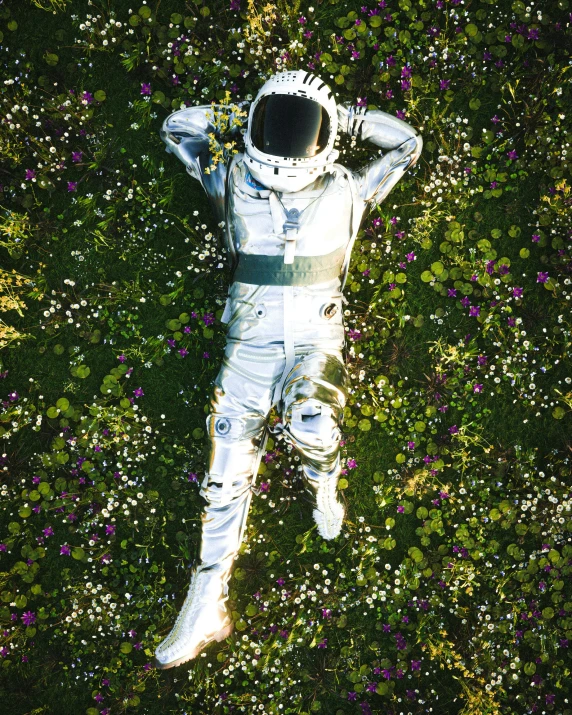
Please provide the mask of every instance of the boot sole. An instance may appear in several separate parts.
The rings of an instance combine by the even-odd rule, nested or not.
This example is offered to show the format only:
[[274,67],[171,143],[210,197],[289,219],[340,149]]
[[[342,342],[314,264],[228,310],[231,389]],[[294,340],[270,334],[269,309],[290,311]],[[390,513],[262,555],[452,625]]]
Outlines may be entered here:
[[176,660],[166,663],[162,663],[155,657],[154,662],[155,668],[162,670],[177,666],[195,658],[204,648],[214,641],[220,642],[229,636],[232,632],[234,628],[234,623],[231,622],[208,639],[202,642],[190,651]]

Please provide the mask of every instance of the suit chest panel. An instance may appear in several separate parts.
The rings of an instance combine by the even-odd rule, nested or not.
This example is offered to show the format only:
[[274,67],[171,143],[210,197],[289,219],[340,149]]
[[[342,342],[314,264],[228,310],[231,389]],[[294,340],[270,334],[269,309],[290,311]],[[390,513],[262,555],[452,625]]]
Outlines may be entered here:
[[[296,241],[296,255],[323,255],[348,242],[350,235],[350,222],[352,197],[347,178],[343,175],[334,174],[317,183],[317,187],[281,196],[285,209],[297,208],[300,212],[300,226]],[[271,255],[281,255],[284,251],[283,226],[286,216],[284,208],[276,200],[271,207],[270,190],[258,190],[249,183],[246,166],[238,164],[233,172],[229,202],[229,220],[233,227],[234,243],[237,250],[244,253]]]

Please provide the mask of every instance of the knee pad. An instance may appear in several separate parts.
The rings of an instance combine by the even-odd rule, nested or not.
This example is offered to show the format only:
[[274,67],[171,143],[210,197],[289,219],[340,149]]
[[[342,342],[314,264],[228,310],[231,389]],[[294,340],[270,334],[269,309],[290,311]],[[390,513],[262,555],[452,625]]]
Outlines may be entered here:
[[286,418],[290,423],[289,432],[295,441],[311,447],[326,449],[330,447],[336,447],[341,437],[341,432],[339,428],[336,413],[332,407],[314,398],[309,398],[302,401],[293,403],[288,411]]

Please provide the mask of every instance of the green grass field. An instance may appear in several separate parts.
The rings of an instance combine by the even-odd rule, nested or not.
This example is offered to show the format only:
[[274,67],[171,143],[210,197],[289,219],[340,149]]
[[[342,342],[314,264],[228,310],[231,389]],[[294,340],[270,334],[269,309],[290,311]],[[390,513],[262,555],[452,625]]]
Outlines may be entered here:
[[[571,414],[572,410],[571,321],[570,48],[572,20],[570,0],[536,4],[467,0],[287,3],[150,1],[24,0],[0,3],[0,392],[0,697],[5,715],[230,714],[418,715],[570,714],[572,615]],[[229,588],[235,632],[191,663],[163,672],[153,668],[153,652],[175,621],[199,547],[208,402],[224,349],[223,308],[230,276],[204,192],[160,141],[159,128],[168,113],[186,104],[233,103],[254,97],[267,76],[281,69],[310,69],[335,89],[336,99],[382,109],[411,123],[425,139],[421,160],[361,224],[347,281],[346,358],[353,388],[344,415],[344,474],[339,486],[348,511],[341,536],[326,542],[318,535],[293,452],[281,441],[269,443],[256,481],[268,490],[253,498],[247,533]],[[378,155],[376,147],[340,139],[340,162],[355,170]]]

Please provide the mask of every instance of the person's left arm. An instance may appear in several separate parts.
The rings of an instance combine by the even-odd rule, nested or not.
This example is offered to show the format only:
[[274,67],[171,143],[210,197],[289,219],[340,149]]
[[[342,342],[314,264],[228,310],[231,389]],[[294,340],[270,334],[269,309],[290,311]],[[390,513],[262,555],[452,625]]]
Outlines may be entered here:
[[388,152],[353,174],[358,186],[360,196],[372,208],[383,201],[387,195],[408,169],[415,165],[421,154],[423,143],[422,138],[414,128],[407,123],[381,110],[370,110],[345,103],[338,105],[338,131],[355,137],[359,140],[367,140]]

